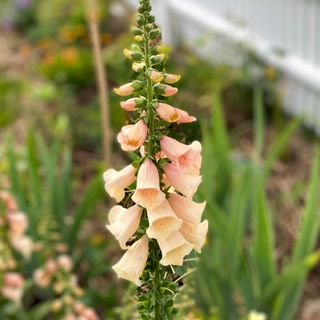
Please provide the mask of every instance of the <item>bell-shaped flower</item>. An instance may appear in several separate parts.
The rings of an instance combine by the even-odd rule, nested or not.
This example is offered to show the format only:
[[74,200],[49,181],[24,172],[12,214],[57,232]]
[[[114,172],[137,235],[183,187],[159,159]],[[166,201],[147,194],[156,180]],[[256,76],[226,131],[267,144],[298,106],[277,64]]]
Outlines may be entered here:
[[197,225],[187,222],[183,223],[183,224],[180,230],[183,236],[186,240],[194,245],[194,249],[199,253],[200,253],[202,248],[206,241],[206,238],[208,230],[208,222],[209,221],[205,220],[204,221]]
[[161,148],[164,153],[172,162],[176,163],[183,172],[184,173],[190,175],[195,175],[193,176],[199,175],[202,159],[201,152],[202,148],[201,144],[197,141],[193,142],[191,145],[187,145],[183,144],[172,138],[165,136],[163,136],[160,142]]
[[118,241],[122,249],[126,249],[128,248],[126,244],[129,239],[134,235],[139,226],[142,213],[142,209],[138,205],[134,205],[134,206],[128,209],[122,208],[124,207],[117,205],[119,206],[115,206],[110,210],[108,218],[110,223],[107,225],[107,229],[113,234]]
[[162,258],[160,261],[161,264],[165,266],[171,265],[175,265],[182,266],[184,257],[190,253],[194,246],[186,240],[183,236],[180,231],[175,231],[165,240],[157,239],[158,243],[162,253]]
[[113,169],[109,169],[103,174],[103,178],[105,182],[105,189],[111,197],[115,198],[117,202],[121,201],[125,195],[125,191],[124,189],[131,185],[136,179],[135,174],[137,169],[132,166],[133,165],[129,165],[120,171],[117,171]]
[[145,235],[137,241],[130,247],[117,264],[112,267],[117,274],[120,278],[128,280],[134,283],[138,286],[142,285],[141,284],[140,278],[145,268],[147,262],[148,256],[148,246],[149,240]]
[[181,226],[183,221],[176,216],[174,212],[170,206],[168,201],[165,199],[159,206],[151,210],[148,210],[147,212],[149,223],[149,227],[146,232],[149,238],[152,238],[164,240],[168,238],[172,232],[179,230]]
[[137,185],[136,190],[133,195],[132,198],[133,201],[146,209],[151,210],[155,208],[160,205],[165,198],[165,194],[160,190],[160,185],[158,169],[155,165],[151,160],[147,158],[144,161],[139,170],[137,178]]
[[175,193],[171,193],[168,200],[172,209],[174,210],[175,214],[185,222],[191,223],[195,225],[198,225],[201,221],[201,217],[206,205],[206,203],[197,203],[193,201],[189,198],[179,195]]
[[190,123],[196,121],[195,117],[188,116],[190,115],[185,111],[178,108],[172,107],[171,105],[164,103],[159,103],[157,107],[156,111],[160,118],[168,122],[173,123]]
[[134,151],[140,148],[144,143],[146,139],[148,131],[148,129],[146,125],[142,119],[135,124],[133,125],[128,125],[123,127],[117,137],[117,139],[121,146],[122,150],[130,152],[130,151]]
[[161,72],[158,71],[154,69],[149,72],[149,76],[152,81],[152,82],[157,83],[161,82],[164,78],[164,77]]
[[166,176],[166,178],[173,187],[187,197],[191,197],[197,190],[201,182],[202,178],[201,176],[197,176],[189,175],[185,174],[178,166],[177,164],[173,163],[169,163],[164,166],[164,172]]
[[141,89],[143,85],[141,82],[137,81],[133,81],[133,82],[125,84],[119,87],[114,89],[114,92],[120,96],[128,96],[134,93],[135,90],[137,90]]

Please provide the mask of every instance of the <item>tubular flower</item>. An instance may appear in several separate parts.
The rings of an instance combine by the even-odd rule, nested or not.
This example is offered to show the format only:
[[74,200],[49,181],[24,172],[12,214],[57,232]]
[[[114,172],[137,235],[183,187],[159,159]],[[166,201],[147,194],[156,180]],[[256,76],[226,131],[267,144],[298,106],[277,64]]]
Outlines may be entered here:
[[183,172],[185,174],[197,176],[200,172],[201,162],[202,162],[201,151],[202,148],[200,143],[197,141],[194,142],[189,146],[181,143],[172,138],[164,136],[160,142],[161,148],[164,153],[172,162],[176,163]]
[[119,242],[122,249],[127,249],[126,243],[135,233],[140,223],[142,213],[142,208],[136,205],[128,209],[126,209],[121,206],[115,206],[110,210],[109,215],[109,220],[110,224],[106,226],[111,233],[112,233]]
[[172,232],[179,230],[182,224],[182,220],[177,217],[172,209],[169,204],[167,200],[164,200],[160,205],[152,210],[148,210],[147,213],[149,222],[149,226],[146,232],[148,237],[158,239],[165,240],[169,237]]
[[160,262],[163,266],[173,265],[177,265],[182,266],[184,257],[190,253],[194,246],[186,240],[179,231],[171,233],[170,237],[163,241],[159,239],[158,241],[162,254],[162,258]]
[[151,210],[155,208],[161,204],[165,198],[165,194],[160,190],[159,173],[157,168],[153,162],[149,159],[146,159],[141,166],[137,178],[137,187],[132,197],[133,201],[146,209]]
[[180,192],[187,197],[190,197],[194,195],[198,188],[202,180],[201,176],[197,176],[187,175],[181,170],[180,169],[177,164],[173,163],[169,163],[164,166],[164,172],[168,181],[176,190]]
[[138,286],[140,286],[141,282],[139,279],[143,272],[148,258],[148,244],[149,240],[148,240],[147,236],[143,236],[143,237],[134,243],[123,256],[117,264],[112,267],[120,278],[126,279],[134,283]]
[[[172,319],[174,308],[165,308],[168,303],[174,306],[172,297],[179,291],[174,280],[176,271],[168,265],[182,265],[186,256],[193,250],[200,252],[205,242],[208,229],[208,221],[200,222],[206,203],[195,203],[192,199],[202,180],[200,173],[202,158],[201,154],[202,148],[198,140],[188,145],[169,137],[172,123],[190,123],[197,120],[185,111],[166,103],[168,97],[174,96],[179,90],[172,85],[180,80],[180,76],[165,72],[166,55],[159,44],[161,37],[161,33],[155,22],[155,18],[151,14],[150,0],[140,0],[140,7],[138,11],[137,26],[133,30],[135,43],[128,49],[124,49],[124,54],[130,61],[133,70],[137,73],[136,79],[114,90],[119,96],[131,96],[128,100],[120,102],[121,108],[131,113],[130,117],[135,124],[124,126],[116,138],[124,151],[133,152],[134,162],[120,171],[109,169],[104,174],[105,188],[109,195],[121,203],[110,210],[106,227],[117,239],[122,249],[127,250],[118,263],[112,267],[119,277],[133,282],[139,286],[143,284],[142,289],[138,290],[138,300],[142,302],[139,311],[143,319]],[[171,290],[164,290],[169,282]],[[154,299],[159,303],[159,308],[155,307]]]
[[135,175],[136,171],[136,170],[131,164],[120,171],[119,172],[113,169],[110,169],[105,172],[103,176],[105,183],[105,189],[111,197],[115,198],[118,202],[122,200],[125,195],[125,193],[124,189],[131,185],[136,179]]
[[128,125],[123,127],[118,135],[117,139],[121,146],[122,150],[127,151],[134,151],[140,148],[143,144],[144,143],[147,136],[147,127],[143,120],[138,121],[135,125]]
[[176,122],[177,123],[190,123],[196,121],[196,117],[191,117],[187,112],[177,108],[175,108],[168,104],[164,103],[159,103],[157,108],[156,111],[160,118],[168,122],[172,123]]

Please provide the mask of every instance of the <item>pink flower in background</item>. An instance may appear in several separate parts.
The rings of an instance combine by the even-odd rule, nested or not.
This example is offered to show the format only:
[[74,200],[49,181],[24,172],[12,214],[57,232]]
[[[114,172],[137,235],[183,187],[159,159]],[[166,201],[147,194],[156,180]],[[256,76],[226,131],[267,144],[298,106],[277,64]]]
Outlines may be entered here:
[[143,120],[140,120],[140,121],[133,125],[128,125],[123,127],[118,135],[117,139],[120,144],[122,149],[127,152],[134,151],[140,148],[144,143],[146,139],[148,131],[148,129],[146,125]]
[[164,153],[172,162],[176,163],[183,172],[185,174],[196,176],[200,174],[201,162],[202,162],[201,151],[202,149],[201,144],[197,141],[193,142],[191,145],[187,145],[183,144],[172,138],[165,136],[160,141],[161,148]]
[[147,236],[143,236],[131,246],[118,263],[112,267],[119,277],[130,281],[134,283],[138,286],[142,285],[141,284],[140,277],[144,270],[148,257],[148,245],[149,241]]
[[164,240],[168,238],[172,232],[179,230],[182,224],[182,220],[177,217],[174,212],[170,206],[168,201],[164,200],[160,205],[155,208],[151,210],[147,210],[148,219],[149,223],[149,227],[146,232],[149,238],[161,239]]
[[9,227],[9,232],[11,237],[16,237],[20,236],[24,234],[28,227],[28,221],[25,214],[21,212],[15,212],[13,213],[9,213],[8,217]]
[[31,238],[27,236],[19,236],[17,237],[12,237],[10,240],[10,242],[12,246],[16,251],[20,252],[23,257],[29,260],[34,249],[34,244]]
[[122,249],[126,249],[128,248],[126,244],[129,239],[134,235],[137,230],[140,223],[142,212],[142,208],[136,205],[128,209],[126,209],[118,205],[113,207],[110,211],[108,216],[110,224],[107,225],[108,230],[113,234],[118,241]]
[[61,268],[67,272],[69,272],[71,271],[73,267],[73,263],[71,257],[67,255],[60,255],[57,259],[57,265]]
[[146,209],[151,210],[160,205],[165,198],[165,194],[160,190],[160,185],[158,169],[155,165],[151,160],[147,158],[140,167],[137,178],[137,187],[132,197],[133,201]]
[[202,180],[201,176],[197,176],[187,175],[181,170],[180,169],[177,164],[173,163],[169,163],[164,166],[164,172],[169,183],[177,190],[187,197],[190,197],[194,195],[194,194],[197,190]]
[[6,299],[10,300],[16,304],[18,305],[21,303],[23,292],[23,288],[25,281],[23,277],[19,273],[9,272],[5,274],[4,275],[3,282],[3,286],[1,289],[1,293]]
[[136,179],[135,175],[136,171],[136,170],[131,164],[120,171],[117,171],[113,169],[110,169],[105,172],[103,176],[105,183],[105,189],[111,197],[115,198],[117,202],[121,201],[125,195],[125,193],[124,189],[131,185]]

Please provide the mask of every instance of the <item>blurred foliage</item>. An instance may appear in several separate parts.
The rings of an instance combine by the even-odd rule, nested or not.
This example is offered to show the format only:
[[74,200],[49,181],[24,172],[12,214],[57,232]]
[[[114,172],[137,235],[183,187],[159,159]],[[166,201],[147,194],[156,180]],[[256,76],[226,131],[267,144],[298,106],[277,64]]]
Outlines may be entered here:
[[0,80],[0,107],[1,105],[0,112],[0,128],[5,126],[9,124],[14,121],[19,114],[20,110],[19,106],[21,102],[21,95],[23,91],[23,86],[22,82],[16,79],[5,78],[1,77]]
[[232,154],[230,140],[226,127],[220,100],[216,97],[214,103],[212,123],[204,122],[204,155],[203,176],[204,182],[199,196],[208,201],[206,215],[210,223],[208,246],[204,248],[199,266],[197,298],[200,305],[208,314],[214,314],[220,319],[239,319],[253,310],[257,310],[267,315],[268,319],[281,320],[292,320],[299,306],[305,280],[309,272],[320,260],[320,251],[315,251],[320,224],[311,222],[319,221],[318,214],[319,203],[317,199],[319,184],[319,153],[315,152],[308,196],[299,235],[294,245],[292,257],[281,257],[280,262],[275,256],[276,249],[274,240],[276,236],[273,221],[272,207],[266,195],[266,182],[273,164],[285,150],[290,137],[300,123],[296,119],[279,132],[277,138],[264,154],[265,125],[264,108],[261,89],[258,88],[255,94],[255,149],[251,159],[246,158],[239,154]]

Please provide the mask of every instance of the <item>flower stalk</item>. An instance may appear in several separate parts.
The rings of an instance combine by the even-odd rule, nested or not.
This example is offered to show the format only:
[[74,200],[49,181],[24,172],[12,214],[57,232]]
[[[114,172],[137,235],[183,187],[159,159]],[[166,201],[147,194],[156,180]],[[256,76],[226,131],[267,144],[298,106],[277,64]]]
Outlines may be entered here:
[[155,19],[151,14],[150,0],[141,0],[138,12],[137,26],[133,31],[136,43],[129,49],[124,49],[124,54],[132,63],[132,69],[137,75],[136,79],[115,89],[117,95],[130,98],[119,105],[130,113],[130,123],[122,128],[117,138],[123,151],[135,152],[137,160],[120,171],[109,169],[104,174],[105,188],[109,195],[117,200],[119,204],[110,210],[107,228],[117,239],[122,249],[127,250],[121,259],[113,268],[119,277],[135,283],[138,287],[137,299],[139,312],[142,319],[166,320],[173,319],[178,311],[174,306],[174,300],[179,290],[177,279],[184,279],[184,274],[177,274],[173,266],[183,266],[184,259],[193,249],[199,253],[205,241],[208,225],[206,220],[201,223],[201,217],[206,205],[193,202],[192,197],[201,182],[200,170],[201,162],[201,144],[196,141],[189,145],[185,145],[168,136],[174,123],[190,123],[197,120],[185,111],[167,104],[167,98],[176,94],[178,89],[171,85],[180,80],[180,76],[167,73],[165,69],[165,56],[160,47],[161,32],[155,23]]

